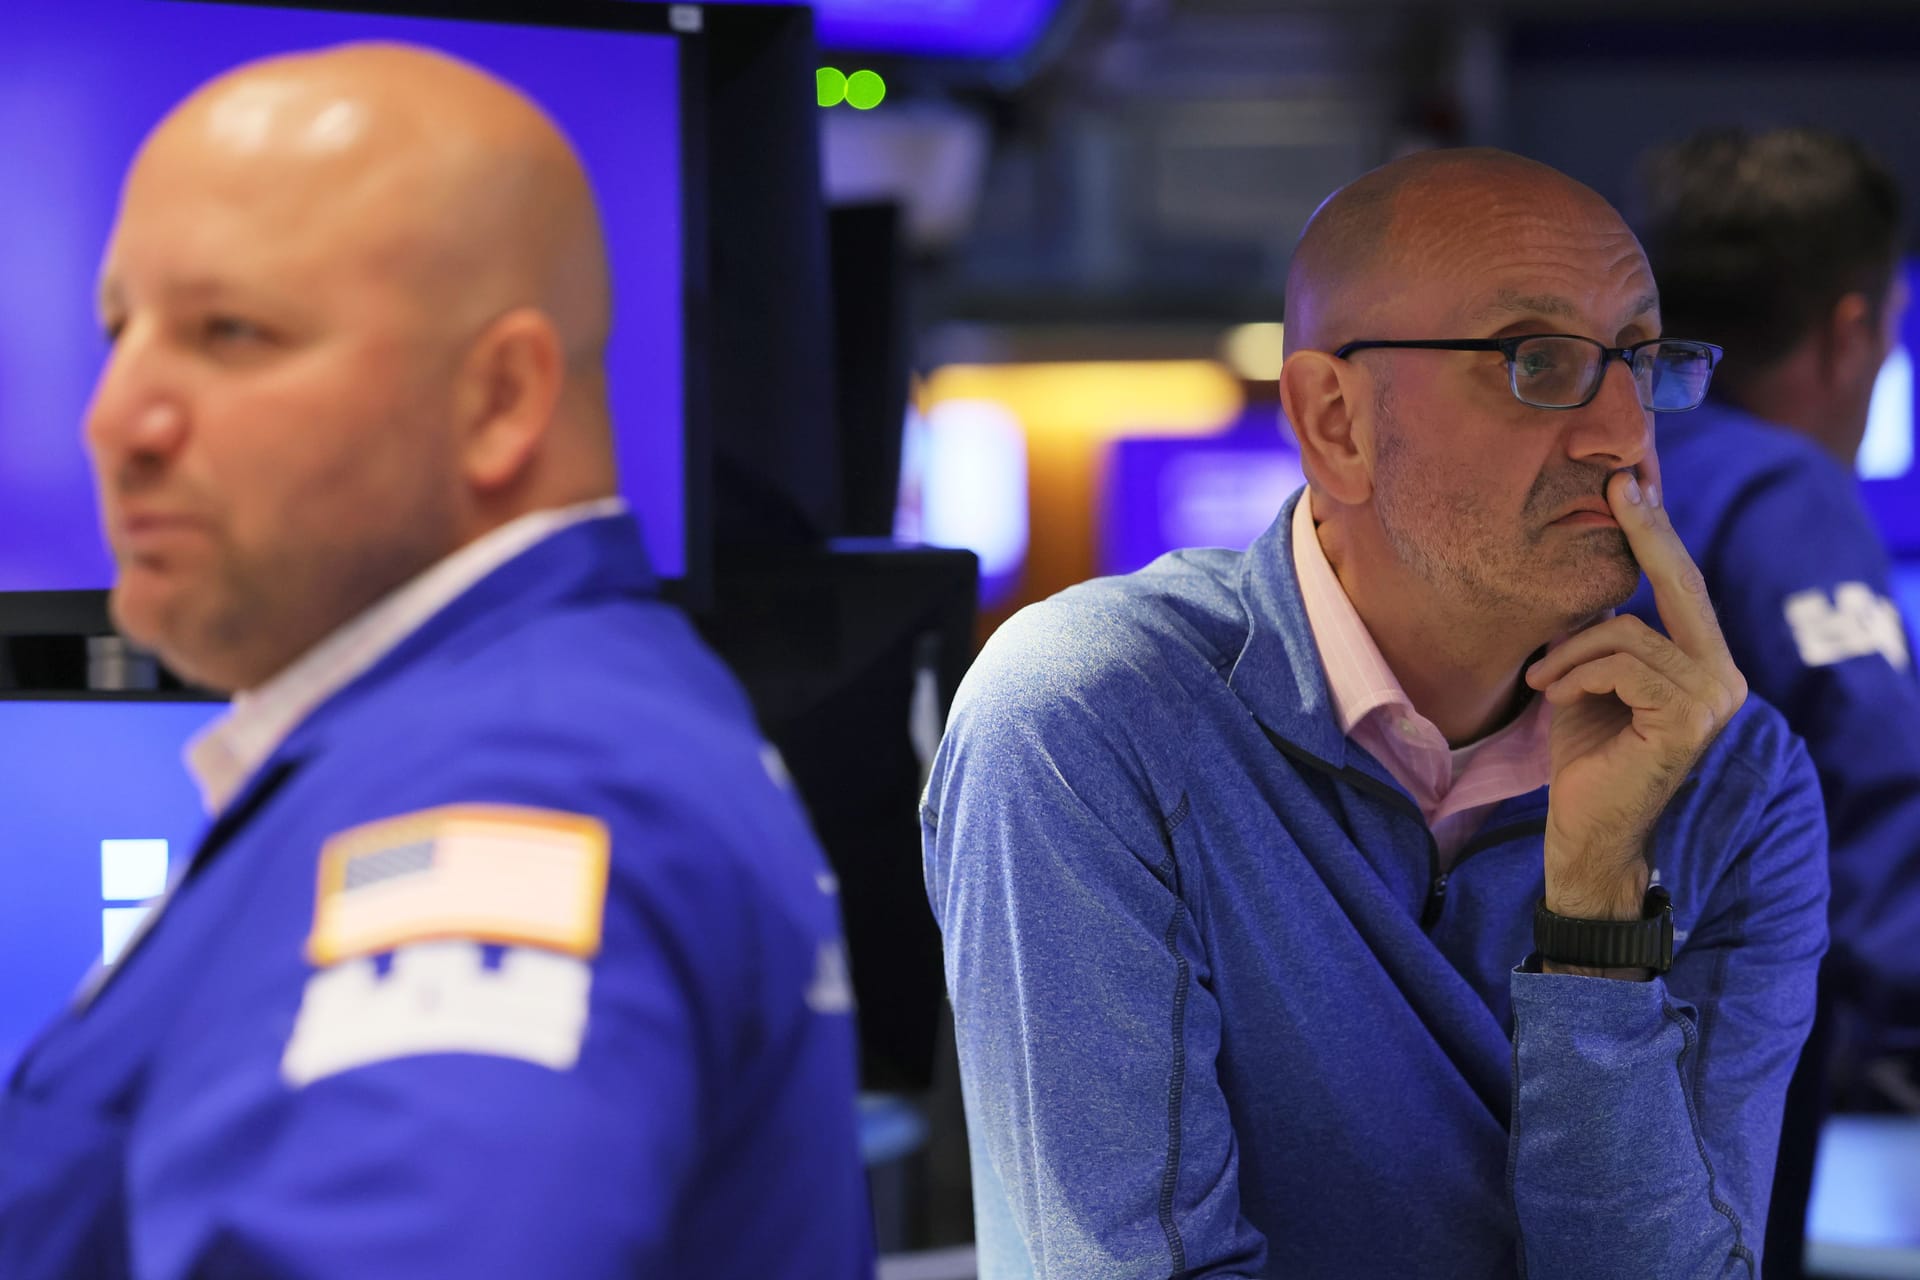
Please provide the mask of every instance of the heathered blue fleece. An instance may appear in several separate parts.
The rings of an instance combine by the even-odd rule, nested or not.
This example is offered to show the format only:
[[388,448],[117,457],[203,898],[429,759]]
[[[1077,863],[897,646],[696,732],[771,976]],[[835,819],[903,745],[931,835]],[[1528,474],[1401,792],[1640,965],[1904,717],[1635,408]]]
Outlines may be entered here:
[[1736,717],[1659,821],[1652,858],[1676,902],[1676,964],[1667,976],[1643,983],[1525,971],[1533,905],[1542,892],[1545,789],[1500,804],[1444,877],[1418,809],[1385,769],[1339,731],[1293,573],[1289,530],[1294,499],[1249,552],[1185,551],[1127,577],[1090,582],[1022,612],[998,632],[964,684],[932,775],[923,816],[928,890],[944,934],[973,1153],[982,1280],[1261,1277],[1754,1277],[1786,1082],[1811,1017],[1815,969],[1825,945],[1825,830],[1812,768],[1776,713],[1755,699]]
[[[1842,990],[1886,1010],[1904,1003],[1906,1026],[1920,1020],[1920,688],[1914,652],[1891,596],[1888,557],[1860,501],[1856,479],[1807,438],[1712,402],[1691,413],[1661,418],[1660,453],[1673,524],[1698,562],[1718,608],[1732,655],[1754,690],[1779,707],[1793,730],[1804,738],[1820,779],[1830,832],[1834,977]],[[1645,589],[1627,607],[1652,623],[1658,620]]]

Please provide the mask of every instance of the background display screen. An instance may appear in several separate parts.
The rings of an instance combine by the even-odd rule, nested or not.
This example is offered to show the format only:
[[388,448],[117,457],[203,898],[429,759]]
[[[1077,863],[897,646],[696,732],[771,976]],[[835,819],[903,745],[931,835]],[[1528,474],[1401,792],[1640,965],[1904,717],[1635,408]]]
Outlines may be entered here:
[[[814,13],[818,41],[822,48],[935,58],[989,59],[1019,56],[1041,36],[1059,5],[1059,0],[802,0]],[[712,3],[746,3],[760,0],[708,0]]]
[[10,798],[0,818],[0,974],[0,1074],[12,1064],[29,1041],[73,994],[94,963],[117,953],[171,878],[186,865],[206,824],[198,795],[181,757],[186,741],[224,709],[217,702],[0,699],[0,776],[7,778]]
[[1906,268],[1910,302],[1902,323],[1900,337],[1881,371],[1871,407],[1867,434],[1857,459],[1864,502],[1896,557],[1920,560],[1920,449],[1916,448],[1916,363],[1920,358],[1920,262],[1909,262]]
[[673,36],[155,0],[10,0],[0,52],[0,359],[0,591],[96,590],[111,585],[112,567],[99,533],[96,500],[80,437],[82,418],[106,350],[93,312],[96,278],[125,170],[146,132],[191,89],[226,68],[266,55],[369,38],[430,45],[489,69],[526,91],[552,114],[582,152],[602,205],[614,278],[616,320],[609,351],[609,378],[623,490],[640,516],[657,570],[673,579],[685,573],[687,531],[679,42]]

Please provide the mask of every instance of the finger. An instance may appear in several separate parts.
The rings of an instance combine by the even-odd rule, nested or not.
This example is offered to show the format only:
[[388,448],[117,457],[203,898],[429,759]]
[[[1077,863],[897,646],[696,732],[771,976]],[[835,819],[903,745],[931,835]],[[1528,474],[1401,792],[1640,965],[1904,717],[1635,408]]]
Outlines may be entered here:
[[1615,652],[1630,653],[1669,679],[1700,696],[1709,692],[1715,677],[1686,655],[1670,640],[1633,615],[1620,615],[1577,633],[1555,645],[1525,672],[1525,680],[1534,689],[1543,689],[1575,667]]
[[1564,708],[1593,696],[1616,698],[1631,711],[1643,738],[1664,739],[1676,758],[1692,758],[1715,738],[1731,713],[1723,701],[1713,702],[1697,699],[1631,654],[1615,653],[1577,667],[1543,690],[1543,695],[1554,708]]
[[1548,702],[1556,707],[1567,706],[1589,696],[1614,696],[1634,711],[1658,711],[1680,701],[1680,691],[1668,680],[1632,654],[1613,653],[1578,665],[1545,687],[1542,692]]
[[1656,489],[1661,496],[1660,506],[1664,507],[1664,486],[1661,467],[1656,450],[1650,448],[1633,470],[1644,492],[1649,488]]
[[1634,473],[1623,470],[1610,478],[1606,492],[1611,511],[1625,534],[1634,555],[1652,586],[1656,608],[1674,643],[1683,652],[1722,675],[1733,665],[1702,575],[1668,519],[1657,481],[1649,480],[1644,487]]

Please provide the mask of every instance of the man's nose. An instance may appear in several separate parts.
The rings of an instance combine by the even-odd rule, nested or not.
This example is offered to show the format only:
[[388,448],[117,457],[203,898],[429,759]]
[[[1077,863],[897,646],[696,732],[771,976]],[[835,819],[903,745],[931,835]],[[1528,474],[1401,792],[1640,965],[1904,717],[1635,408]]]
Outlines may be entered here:
[[1576,459],[1598,462],[1614,469],[1636,466],[1650,453],[1654,414],[1643,406],[1632,369],[1625,361],[1608,357],[1599,390],[1590,404],[1575,412],[1568,439],[1568,453]]
[[165,457],[176,451],[185,439],[187,420],[182,389],[168,371],[156,344],[132,324],[120,334],[101,371],[83,428],[87,445],[99,461]]

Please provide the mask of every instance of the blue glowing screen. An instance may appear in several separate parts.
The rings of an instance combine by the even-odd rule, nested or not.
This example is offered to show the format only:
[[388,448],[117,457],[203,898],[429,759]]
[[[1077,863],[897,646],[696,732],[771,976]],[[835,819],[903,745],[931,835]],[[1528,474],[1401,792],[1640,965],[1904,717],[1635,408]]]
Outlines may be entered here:
[[[825,49],[943,58],[993,59],[1020,55],[1040,37],[1060,0],[804,0],[814,10],[818,43]],[[742,3],[750,0],[709,0],[720,3]]]
[[1894,562],[1891,577],[1891,582],[1896,604],[1901,608],[1910,636],[1920,639],[1920,558]]
[[1196,437],[1141,437],[1116,440],[1107,455],[1102,497],[1098,566],[1102,573],[1127,573],[1170,551],[1191,547],[1245,548],[1272,524],[1284,502],[1304,481],[1299,455],[1276,413],[1255,407],[1220,435]]
[[440,48],[495,72],[530,93],[559,121],[586,159],[606,216],[617,313],[608,362],[622,484],[640,516],[656,566],[667,577],[680,577],[686,562],[678,42],[666,36],[148,0],[9,0],[0,58],[0,358],[0,591],[94,589],[110,586],[113,567],[100,539],[92,480],[80,439],[81,421],[105,351],[93,314],[96,273],[113,219],[121,176],[147,130],[193,87],[222,70],[264,55],[367,38],[404,40]]
[[8,782],[9,798],[0,832],[0,997],[0,1074],[72,994],[94,963],[123,943],[151,900],[188,861],[206,824],[181,752],[188,738],[222,710],[222,704],[205,702],[0,699],[0,773]]
[[1858,459],[1863,501],[1895,555],[1920,557],[1920,440],[1916,440],[1916,390],[1920,385],[1915,369],[1920,368],[1920,262],[1910,262],[1905,270],[1912,299],[1903,321],[1900,341],[1890,355],[1877,384],[1866,437]]
[[1808,1215],[1804,1275],[1910,1278],[1920,1274],[1920,1116],[1893,1114],[1837,1114],[1829,1117],[1821,1131]]

